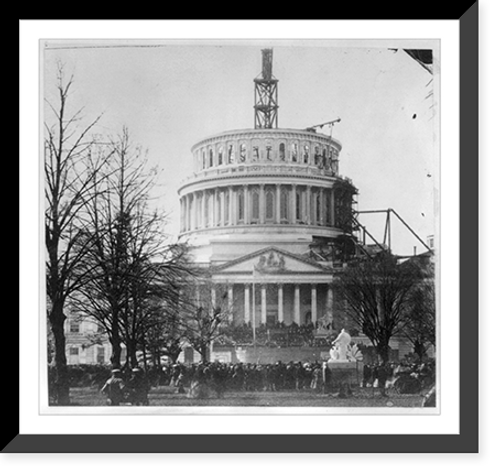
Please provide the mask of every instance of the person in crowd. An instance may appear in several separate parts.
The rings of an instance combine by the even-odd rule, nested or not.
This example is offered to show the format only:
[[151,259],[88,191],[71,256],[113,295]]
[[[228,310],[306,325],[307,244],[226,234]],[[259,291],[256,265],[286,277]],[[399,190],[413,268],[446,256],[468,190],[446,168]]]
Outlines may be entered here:
[[104,385],[101,389],[101,392],[106,395],[107,399],[107,404],[111,406],[119,406],[121,402],[125,402],[125,384],[123,379],[121,375],[121,369],[116,368],[111,371],[111,377],[106,381]]
[[139,368],[136,367],[132,369],[132,375],[127,385],[127,389],[129,393],[129,401],[132,405],[141,406],[148,406],[149,404],[148,394],[150,390],[150,385],[147,377],[145,373]]
[[216,398],[222,398],[226,390],[227,376],[226,369],[221,363],[216,363],[213,367],[211,373],[211,379],[215,394]]
[[367,387],[371,386],[373,373],[372,366],[369,364],[365,364],[363,367],[363,376],[362,387],[366,388]]
[[386,385],[388,377],[388,373],[387,369],[386,364],[381,364],[376,367],[376,375],[378,383],[377,386],[382,397],[388,397],[386,390]]
[[313,389],[317,391],[321,391],[322,390],[323,382],[322,369],[320,365],[318,364],[314,364],[312,372],[311,389]]

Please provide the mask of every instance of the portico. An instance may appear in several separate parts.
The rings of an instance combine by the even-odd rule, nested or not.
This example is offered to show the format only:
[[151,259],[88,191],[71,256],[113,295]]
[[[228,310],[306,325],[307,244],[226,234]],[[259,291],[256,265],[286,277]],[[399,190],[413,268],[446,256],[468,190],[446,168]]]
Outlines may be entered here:
[[295,324],[300,325],[310,323],[316,325],[319,319],[333,315],[333,292],[331,268],[325,268],[312,261],[272,247],[268,247],[259,251],[226,263],[214,269],[210,280],[214,286],[212,291],[227,297],[229,320],[236,324],[251,324],[255,321],[255,326],[266,325],[270,326]]

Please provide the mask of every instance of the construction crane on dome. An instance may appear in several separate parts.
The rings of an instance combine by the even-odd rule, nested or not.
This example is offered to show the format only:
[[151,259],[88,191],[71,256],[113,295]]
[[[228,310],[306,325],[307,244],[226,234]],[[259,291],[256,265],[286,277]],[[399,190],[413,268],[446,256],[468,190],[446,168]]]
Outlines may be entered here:
[[325,126],[329,125],[331,126],[330,131],[330,138],[333,130],[333,126],[337,123],[341,121],[340,117],[335,119],[327,122],[326,122],[308,127],[305,130],[316,133],[318,128],[321,129]]

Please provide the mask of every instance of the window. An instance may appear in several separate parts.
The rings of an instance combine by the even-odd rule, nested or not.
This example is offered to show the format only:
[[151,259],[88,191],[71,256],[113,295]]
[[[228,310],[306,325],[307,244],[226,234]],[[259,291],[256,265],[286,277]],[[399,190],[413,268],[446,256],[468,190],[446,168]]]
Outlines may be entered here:
[[332,169],[334,174],[337,175],[338,173],[338,161],[339,160],[335,159],[332,164]]
[[320,158],[320,153],[319,146],[315,146],[314,153],[314,165],[318,166],[321,156]]
[[223,163],[223,148],[221,147],[219,147],[218,154],[218,165],[222,165]]
[[332,223],[332,216],[331,197],[331,193],[330,191],[326,191],[324,197],[325,195],[325,209],[326,219],[325,221],[327,225],[331,225]]
[[[315,209],[317,192],[311,191],[310,198],[310,217],[311,221],[314,221],[314,219],[316,216]],[[316,222],[315,222],[311,224],[316,224]]]
[[70,333],[79,333],[80,331],[80,323],[78,322],[73,321],[71,322],[70,323]]
[[206,154],[204,150],[202,153],[202,168],[205,169],[207,165],[206,164]]
[[331,170],[332,169],[333,157],[333,149],[330,149],[329,157],[328,158],[326,162],[326,168],[327,170]]
[[321,195],[322,194],[318,193],[316,195],[316,224],[321,224]]
[[231,143],[228,147],[228,163],[234,163],[234,148],[232,144]]
[[245,144],[241,144],[240,147],[240,162],[245,162],[246,160],[246,146]]
[[238,191],[238,221],[244,221],[245,217],[245,199],[243,190]]
[[254,146],[253,149],[252,160],[254,161],[258,161],[259,159],[259,148],[258,146]]
[[257,223],[259,220],[259,191],[257,190],[253,190],[252,193],[252,208],[251,219],[252,223]]
[[285,145],[284,143],[280,143],[279,148],[279,158],[281,161],[285,161]]
[[265,196],[265,205],[266,209],[265,216],[266,221],[273,221],[274,219],[274,195],[273,191],[269,190],[267,190]]
[[98,346],[97,349],[97,353],[96,360],[98,364],[104,364],[105,360],[105,351],[104,347],[100,346]]
[[296,215],[296,219],[298,222],[302,222],[303,218],[302,213],[302,193],[299,189],[296,192],[296,211],[295,209]]
[[290,148],[291,156],[291,161],[293,162],[297,162],[298,158],[298,151],[297,144],[293,143]]
[[213,150],[211,149],[209,149],[209,167],[213,167],[214,163],[213,162]]
[[303,161],[305,164],[309,163],[309,146],[307,145],[305,145],[303,149]]
[[69,352],[70,355],[73,356],[78,356],[79,354],[79,348],[77,347],[70,347]]
[[267,145],[266,148],[266,159],[270,161],[272,161],[272,147],[271,145]]

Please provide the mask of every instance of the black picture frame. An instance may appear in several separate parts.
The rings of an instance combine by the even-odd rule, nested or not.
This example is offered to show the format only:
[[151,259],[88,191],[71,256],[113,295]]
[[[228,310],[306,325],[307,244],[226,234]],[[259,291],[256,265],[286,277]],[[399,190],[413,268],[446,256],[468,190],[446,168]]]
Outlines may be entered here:
[[[1,445],[3,453],[474,453],[478,452],[478,390],[479,386],[478,355],[478,130],[478,1],[456,14],[443,19],[459,20],[460,32],[460,270],[460,348],[468,347],[466,359],[462,350],[460,356],[460,434],[437,434],[393,435],[379,434],[313,435],[263,434],[249,435],[218,434],[202,435],[198,434],[136,435],[99,434],[85,435],[32,435],[19,433],[19,420],[4,418]],[[19,394],[15,390],[17,386],[11,382],[8,391],[3,392],[5,408],[20,410]],[[13,337],[18,334],[18,327],[14,324],[10,330]],[[418,19],[437,19],[424,12]],[[15,381],[15,371],[10,381]]]

